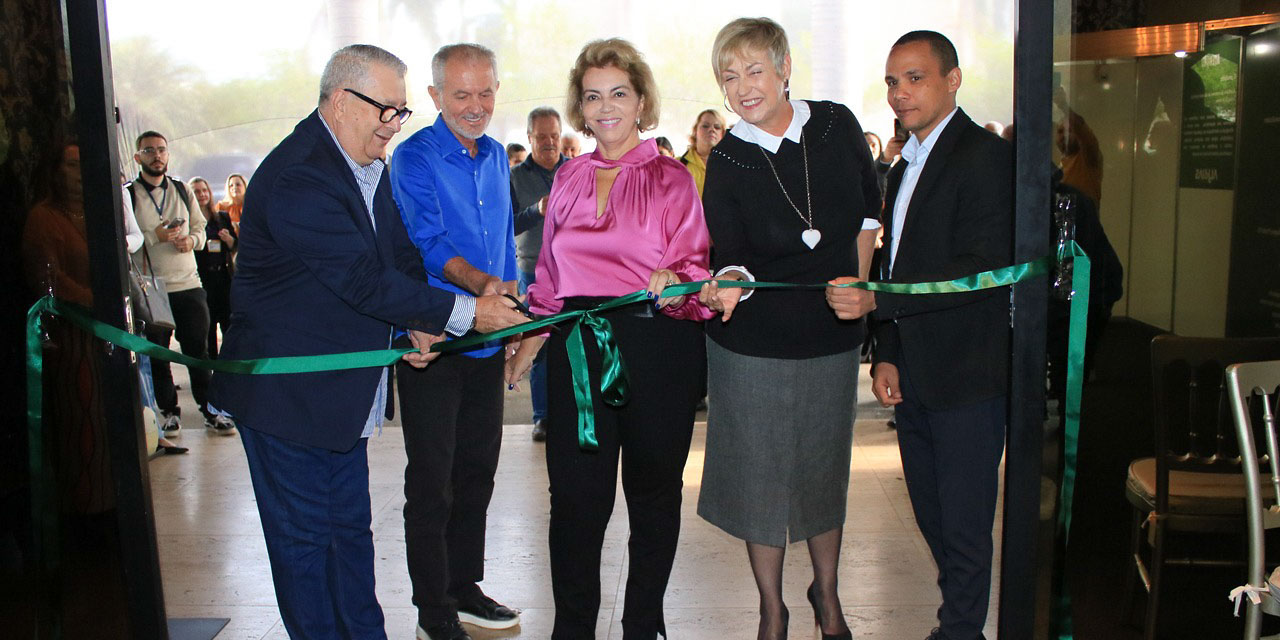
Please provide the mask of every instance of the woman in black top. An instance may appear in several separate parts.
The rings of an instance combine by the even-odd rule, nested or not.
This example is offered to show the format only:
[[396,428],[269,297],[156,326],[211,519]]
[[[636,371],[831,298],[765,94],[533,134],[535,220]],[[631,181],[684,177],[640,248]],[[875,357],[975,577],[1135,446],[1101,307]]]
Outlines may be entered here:
[[218,353],[218,334],[219,326],[224,335],[229,329],[231,312],[230,305],[230,289],[234,265],[233,257],[238,238],[229,214],[224,211],[215,211],[209,183],[204,178],[197,177],[190,180],[191,189],[206,220],[206,231],[208,239],[205,246],[196,250],[195,255],[202,286],[206,292],[210,316],[208,339],[208,352],[211,358],[216,358]]
[[[710,410],[699,515],[745,542],[761,599],[760,639],[785,637],[787,614],[781,595],[783,557],[788,540],[806,540],[815,572],[808,595],[824,638],[850,638],[837,595],[837,576],[847,494],[862,320],[839,321],[825,301],[823,290],[762,289],[752,292],[707,284],[700,298],[723,317],[707,322]],[[823,283],[852,272],[866,278],[881,206],[876,174],[860,125],[845,106],[828,102],[789,101],[786,94],[791,65],[785,32],[770,19],[743,19],[732,21],[717,36],[712,56],[717,78],[733,111],[742,119],[710,153],[703,204],[714,247],[713,265],[720,279]],[[875,302],[870,293],[863,292],[868,312]]]

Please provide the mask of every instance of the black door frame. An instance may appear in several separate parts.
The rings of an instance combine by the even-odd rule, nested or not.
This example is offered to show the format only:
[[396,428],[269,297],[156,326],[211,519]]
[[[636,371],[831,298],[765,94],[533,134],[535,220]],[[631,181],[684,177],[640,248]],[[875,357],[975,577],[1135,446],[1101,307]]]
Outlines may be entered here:
[[[122,328],[126,328],[126,261],[123,237],[123,200],[118,178],[121,166],[117,151],[117,127],[104,1],[63,0],[71,75],[75,126],[81,154],[82,175],[95,319]],[[167,640],[168,636],[152,505],[146,439],[138,399],[140,395],[135,357],[128,350],[113,348],[104,359],[100,384],[116,497],[121,565],[124,569],[128,625],[134,638]]]
[[[999,601],[999,637],[1013,639],[1047,637],[1049,586],[1053,580],[1038,580],[1039,575],[1052,577],[1053,535],[1044,536],[1041,521],[1041,481],[1045,448],[1045,351],[1048,290],[1044,276],[1014,285],[1009,419],[1006,450],[1003,535]],[[1016,124],[1015,263],[1033,260],[1049,253],[1051,90],[1053,55],[1053,3],[1045,0],[1018,0],[1015,41],[1014,120]]]

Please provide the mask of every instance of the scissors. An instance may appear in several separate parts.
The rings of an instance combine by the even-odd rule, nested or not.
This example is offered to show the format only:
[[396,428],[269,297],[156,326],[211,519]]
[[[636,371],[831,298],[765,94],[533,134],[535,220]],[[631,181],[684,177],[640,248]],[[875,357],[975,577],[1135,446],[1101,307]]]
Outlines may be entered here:
[[[536,320],[548,317],[548,316],[533,313],[526,304],[513,295],[509,294],[502,295],[514,303],[516,310],[531,320]],[[560,333],[559,327],[555,325],[548,325],[553,332]]]

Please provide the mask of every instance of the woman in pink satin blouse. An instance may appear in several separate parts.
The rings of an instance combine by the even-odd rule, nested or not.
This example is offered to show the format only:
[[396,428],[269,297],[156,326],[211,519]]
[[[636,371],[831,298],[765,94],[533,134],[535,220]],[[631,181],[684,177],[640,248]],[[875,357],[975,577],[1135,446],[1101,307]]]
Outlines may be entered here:
[[[547,461],[551,498],[550,547],[553,593],[557,610],[552,639],[593,638],[600,600],[600,557],[604,533],[613,509],[619,461],[630,523],[630,563],[623,619],[624,638],[652,639],[666,634],[662,603],[678,540],[683,470],[691,440],[696,405],[703,396],[706,365],[701,323],[713,314],[694,296],[657,297],[666,285],[709,277],[709,237],[694,180],[679,161],[660,155],[653,140],[640,140],[639,133],[656,127],[659,101],[651,72],[638,51],[623,39],[590,42],[581,52],[571,72],[566,117],[570,126],[597,140],[596,152],[567,161],[558,171],[548,201],[543,243],[528,301],[531,311],[542,314],[594,307],[602,301],[644,289],[651,299],[602,314],[612,326],[630,378],[629,400],[622,408],[606,405],[592,388],[599,450],[589,452],[578,449],[576,407],[563,336],[526,336],[506,367],[509,385],[523,377],[546,339],[548,370]],[[591,380],[598,380],[600,359],[593,340],[586,340]]]

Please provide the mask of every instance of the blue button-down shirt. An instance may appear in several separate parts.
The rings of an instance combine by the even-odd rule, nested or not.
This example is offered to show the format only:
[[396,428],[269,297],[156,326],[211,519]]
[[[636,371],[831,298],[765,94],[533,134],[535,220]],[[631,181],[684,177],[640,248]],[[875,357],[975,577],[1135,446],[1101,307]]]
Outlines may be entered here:
[[[430,285],[458,293],[468,293],[444,278],[444,264],[460,256],[474,267],[507,282],[517,278],[509,167],[503,145],[488,135],[477,139],[477,153],[474,159],[448,128],[441,116],[434,123],[411,136],[396,148],[391,164],[391,180],[394,196],[409,235],[422,254]],[[485,348],[465,352],[471,357],[484,357],[496,353],[499,347],[496,343]]]

